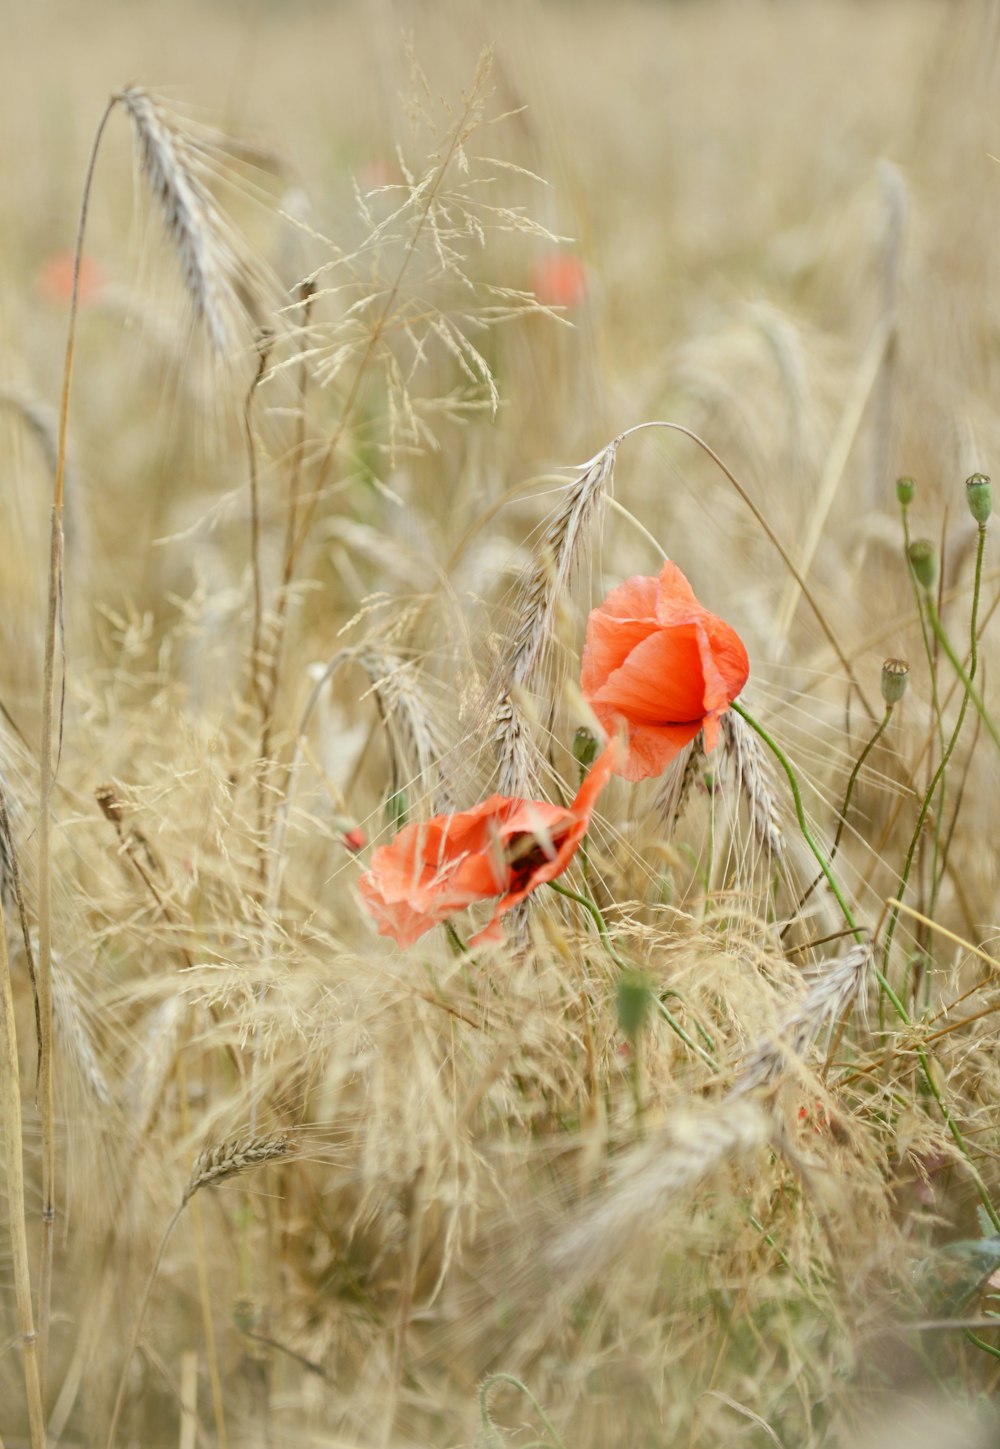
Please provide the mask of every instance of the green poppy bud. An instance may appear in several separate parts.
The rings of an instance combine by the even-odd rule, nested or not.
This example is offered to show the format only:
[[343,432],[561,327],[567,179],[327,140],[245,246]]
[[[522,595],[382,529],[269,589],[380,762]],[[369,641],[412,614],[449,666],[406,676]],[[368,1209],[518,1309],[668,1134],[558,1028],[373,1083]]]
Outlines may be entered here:
[[584,727],[576,729],[573,741],[572,750],[573,756],[582,769],[586,769],[594,762],[598,749],[598,741],[592,732]]
[[883,698],[886,704],[892,706],[899,702],[905,694],[908,684],[909,666],[907,661],[895,658],[888,658],[883,662],[881,676],[881,689]]
[[925,590],[933,589],[937,576],[938,562],[934,544],[928,539],[917,539],[910,544],[908,550],[909,563],[918,582]]
[[970,476],[966,481],[966,498],[972,516],[980,526],[985,525],[989,518],[993,508],[991,480],[986,474],[977,473]]
[[916,487],[915,480],[907,475],[897,479],[896,486],[897,499],[903,508],[908,507],[914,498]]
[[618,1025],[623,1034],[634,1041],[643,1025],[650,1006],[651,997],[650,982],[642,973],[635,971],[627,971],[620,976],[617,986],[616,1000]]

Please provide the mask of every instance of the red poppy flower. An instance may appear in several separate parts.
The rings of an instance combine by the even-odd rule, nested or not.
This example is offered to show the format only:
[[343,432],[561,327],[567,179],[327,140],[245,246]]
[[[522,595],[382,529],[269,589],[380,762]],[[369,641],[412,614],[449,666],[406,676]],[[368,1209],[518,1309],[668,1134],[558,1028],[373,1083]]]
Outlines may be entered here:
[[578,306],[585,298],[588,288],[587,268],[579,257],[569,252],[551,251],[537,261],[532,271],[532,289],[539,302],[546,306],[572,308]]
[[[63,250],[48,257],[42,266],[38,275],[39,291],[45,300],[57,304],[68,304],[72,294],[74,255],[73,250]],[[82,304],[95,299],[104,287],[105,281],[103,270],[97,262],[84,253],[80,258],[79,299]]]
[[600,722],[611,732],[624,722],[628,730],[629,753],[619,773],[632,782],[659,773],[702,730],[707,751],[715,746],[720,718],[743,688],[749,673],[748,657],[741,640],[731,627],[699,604],[685,576],[675,564],[666,562],[658,577],[630,577],[589,615],[581,678],[581,690]]
[[499,896],[491,922],[471,940],[472,945],[501,939],[500,917],[540,885],[556,878],[566,869],[586,833],[597,798],[613,774],[620,755],[620,744],[614,738],[594,763],[570,807],[494,795],[472,809],[408,825],[390,843],[375,850],[369,871],[359,880],[362,901],[377,922],[380,933],[392,936],[401,947],[410,945],[434,925],[479,900]]

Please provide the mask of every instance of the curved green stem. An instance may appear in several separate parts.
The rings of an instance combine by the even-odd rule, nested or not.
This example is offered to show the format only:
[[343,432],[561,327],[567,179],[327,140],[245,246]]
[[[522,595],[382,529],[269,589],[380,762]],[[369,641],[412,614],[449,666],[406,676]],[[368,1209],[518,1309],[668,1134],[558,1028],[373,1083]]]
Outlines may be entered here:
[[[591,917],[594,922],[608,955],[621,970],[627,971],[632,969],[616,950],[606,923],[598,905],[588,897],[554,881],[548,881],[548,886],[558,894],[581,906]],[[654,992],[653,998],[661,1014],[681,1040],[710,1066],[717,1068],[718,1062],[695,1041]]]
[[[849,926],[859,942],[863,937],[826,861],[807,827],[800,791],[793,767],[782,750],[761,725],[738,703],[733,702],[731,706],[761,738],[782,765],[792,790],[798,822],[804,838],[815,856],[834,893]],[[992,1224],[1000,1231],[1000,1220],[984,1182],[973,1162],[968,1148],[934,1078],[926,1051],[918,1043],[915,1047],[915,1053],[928,1088],[935,1100],[952,1137],[966,1161],[981,1200]],[[873,958],[872,972],[886,998],[890,1001],[903,1026],[912,1026],[912,1018]]]
[[566,1449],[565,1444],[539,1402],[525,1384],[514,1375],[502,1372],[496,1372],[487,1376],[480,1385],[479,1399],[482,1429],[495,1428],[488,1407],[488,1392],[495,1383],[505,1383],[516,1387],[529,1401],[546,1431],[551,1437],[558,1449]]
[[[855,764],[848,782],[829,859],[831,865],[836,856],[845,826],[854,788],[862,767],[885,731],[890,721],[894,705],[889,704],[880,723],[867,743]],[[796,913],[802,910],[823,878],[823,873],[819,872],[796,905]]]
[[859,942],[863,939],[862,929],[858,926],[833,874],[828,861],[811,834],[807,823],[799,785],[793,767],[782,749],[757,720],[739,702],[733,701],[730,707],[750,726],[777,759],[787,777],[792,794],[799,828],[806,843],[813,854],[837,901],[847,924]]

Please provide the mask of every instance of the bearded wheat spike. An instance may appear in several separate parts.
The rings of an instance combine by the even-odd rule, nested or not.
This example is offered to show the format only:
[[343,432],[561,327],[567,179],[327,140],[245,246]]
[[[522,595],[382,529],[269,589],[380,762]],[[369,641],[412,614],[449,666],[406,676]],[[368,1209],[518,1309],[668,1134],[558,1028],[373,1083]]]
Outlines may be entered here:
[[675,832],[685,809],[698,771],[705,757],[702,734],[700,734],[667,766],[657,793],[656,808],[666,822],[669,836]]
[[142,170],[160,206],[168,235],[176,247],[185,286],[197,317],[205,323],[213,349],[219,356],[230,353],[233,319],[244,313],[252,291],[247,282],[249,268],[236,254],[221,217],[205,185],[197,174],[191,146],[162,103],[141,87],[128,86],[116,95],[130,117]]
[[250,1137],[240,1140],[227,1140],[203,1150],[196,1161],[182,1199],[182,1205],[187,1203],[196,1192],[205,1187],[212,1187],[243,1172],[272,1161],[286,1159],[296,1150],[297,1144],[282,1133],[266,1137]]
[[454,807],[454,798],[442,771],[442,762],[449,749],[444,733],[421,686],[420,672],[415,661],[403,659],[397,654],[369,645],[359,654],[359,661],[371,680],[392,748],[400,744],[409,752],[418,779],[426,783],[430,792],[433,810],[446,811]]
[[538,753],[521,716],[520,697],[530,691],[553,640],[559,600],[568,587],[594,515],[612,483],[619,436],[584,466],[580,477],[567,486],[557,507],[549,516],[533,560],[523,574],[518,591],[515,629],[500,671],[501,683],[493,710],[494,736],[497,746],[500,792],[517,796],[529,794],[533,777],[537,772]]
[[830,1038],[840,1020],[858,998],[864,1003],[874,961],[872,943],[864,941],[853,946],[844,956],[823,961],[802,973],[809,988],[802,1000],[785,1012],[775,1033],[762,1039],[748,1056],[729,1096],[730,1100],[777,1079],[791,1060],[801,1060],[818,1041]]
[[769,854],[773,863],[782,864],[786,855],[777,800],[773,790],[773,777],[757,736],[736,712],[728,709],[721,719],[723,746],[728,758],[732,761],[736,782],[748,805],[752,827],[759,846]]

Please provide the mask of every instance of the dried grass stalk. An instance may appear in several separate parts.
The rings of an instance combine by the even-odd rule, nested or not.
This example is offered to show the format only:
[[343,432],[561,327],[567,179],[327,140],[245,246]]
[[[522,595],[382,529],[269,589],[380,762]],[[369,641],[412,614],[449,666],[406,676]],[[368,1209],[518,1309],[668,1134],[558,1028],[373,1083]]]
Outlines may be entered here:
[[499,684],[493,709],[494,734],[499,766],[499,789],[502,794],[521,796],[529,794],[540,757],[522,714],[523,697],[531,690],[550,651],[559,602],[568,589],[595,514],[611,485],[620,437],[616,439],[584,467],[580,477],[566,486],[559,504],[548,519],[531,565],[526,569],[519,586],[515,625],[510,645],[498,671]]

